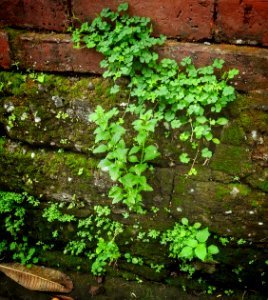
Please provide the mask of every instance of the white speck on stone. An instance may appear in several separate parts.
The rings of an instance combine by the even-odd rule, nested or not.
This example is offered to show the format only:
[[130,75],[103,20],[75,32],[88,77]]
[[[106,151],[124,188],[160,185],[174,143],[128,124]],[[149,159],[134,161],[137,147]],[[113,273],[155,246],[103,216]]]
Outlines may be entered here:
[[33,151],[31,154],[31,158],[34,158],[35,157],[35,153]]
[[229,211],[225,211],[225,214],[230,215],[228,214],[232,214],[232,210],[227,210]]
[[37,123],[41,122],[41,118],[39,117],[35,117],[34,119],[35,123]]
[[68,177],[68,182],[71,182],[73,179],[74,178]]
[[20,118],[21,120],[22,121],[26,120],[28,117],[28,115],[25,111],[21,116]]
[[251,137],[252,135],[253,140],[257,140],[258,139],[257,132],[256,130],[252,130],[251,133]]
[[265,224],[262,222],[258,222],[258,226],[259,225],[261,226]]
[[238,39],[234,42],[237,44],[243,44],[245,42],[241,39]]
[[204,45],[211,45],[211,43],[209,42],[204,42]]
[[177,212],[182,212],[182,208],[181,207],[177,207],[176,211],[177,209]]
[[230,194],[232,197],[236,197],[240,192],[240,191],[237,187],[233,187],[232,192],[231,190]]
[[191,190],[190,188],[190,193],[194,193],[195,190],[192,188]]
[[249,214],[252,215],[255,213],[255,212],[251,210],[250,212],[249,210]]
[[7,113],[8,112],[9,113],[13,111],[15,108],[13,104],[14,103],[9,102],[9,103],[4,104],[4,107]]

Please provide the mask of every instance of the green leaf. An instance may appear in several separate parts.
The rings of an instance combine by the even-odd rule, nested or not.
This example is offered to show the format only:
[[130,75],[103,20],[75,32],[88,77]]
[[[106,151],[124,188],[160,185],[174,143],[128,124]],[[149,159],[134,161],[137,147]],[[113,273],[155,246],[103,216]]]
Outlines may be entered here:
[[115,94],[119,92],[120,88],[116,83],[110,90],[111,95],[112,94]]
[[212,255],[219,253],[219,250],[217,246],[215,245],[210,245],[208,248],[208,252],[211,256]]
[[223,92],[223,96],[226,96],[233,95],[235,91],[233,87],[231,86],[226,86],[225,88],[224,86]]
[[205,229],[200,230],[196,233],[196,237],[198,241],[202,243],[206,242],[208,238],[210,235],[209,230],[208,232],[208,228],[203,228]]
[[203,244],[198,244],[196,248],[194,250],[195,255],[201,260],[203,261],[205,260],[207,256],[207,252],[206,245],[202,243]]
[[185,244],[190,247],[195,248],[198,244],[198,243],[196,239],[189,239],[185,241]]
[[96,148],[93,150],[94,155],[95,154],[102,153],[106,152],[108,148],[107,145],[103,144],[100,145]]
[[129,154],[130,155],[131,155],[135,154],[139,152],[140,148],[139,146],[134,146],[130,149]]
[[203,124],[207,122],[207,118],[203,116],[198,116],[196,119],[197,122],[201,124]]
[[130,162],[134,163],[139,161],[137,156],[135,155],[130,155],[128,158],[129,162]]
[[178,256],[179,257],[184,258],[188,258],[188,259],[193,257],[193,248],[189,246],[185,246],[181,251]]
[[182,133],[181,133],[179,138],[180,138],[181,141],[187,141],[189,139],[190,135],[191,134],[187,131],[186,131]]
[[121,3],[118,7],[118,12],[125,11],[129,10],[128,9],[128,3]]
[[187,226],[189,222],[187,218],[182,218],[181,221],[182,224],[186,226],[186,224]]
[[216,138],[213,138],[212,141],[214,144],[220,144],[220,140]]
[[218,118],[216,121],[217,124],[220,125],[226,125],[228,123],[228,119],[221,117],[222,118]]
[[202,157],[207,158],[211,158],[212,156],[212,151],[211,151],[207,148],[203,148],[201,153]]
[[179,157],[179,158],[181,162],[186,164],[189,163],[190,159],[188,155],[188,153],[182,153]]
[[147,146],[144,150],[144,156],[143,161],[147,161],[152,160],[159,156],[160,154],[155,146],[151,145],[149,146]]

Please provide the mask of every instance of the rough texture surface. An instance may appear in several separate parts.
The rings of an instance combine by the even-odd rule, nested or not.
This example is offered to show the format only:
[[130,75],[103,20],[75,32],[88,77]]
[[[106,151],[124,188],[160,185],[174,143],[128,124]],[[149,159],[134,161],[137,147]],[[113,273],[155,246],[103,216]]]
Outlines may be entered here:
[[2,0],[0,3],[0,24],[7,25],[11,26],[27,28],[36,28],[48,30],[63,31],[67,30],[68,24],[68,19],[69,15],[68,2],[67,0],[33,0],[35,1],[27,0]]
[[[213,0],[203,0],[199,1],[191,0],[186,2],[182,0],[177,1],[169,0],[164,1],[158,0],[140,1],[133,0],[128,1],[130,9],[129,10],[130,14],[135,15],[150,17],[152,20],[156,34],[163,34],[169,37],[187,40],[197,40],[208,39],[212,37],[212,32],[213,4]],[[95,1],[73,0],[73,10],[75,15],[82,20],[92,21],[97,14],[101,11],[103,7],[108,7],[115,10],[118,4],[126,1],[103,1],[99,0]]]
[[217,3],[217,14],[215,34],[218,41],[227,41],[238,44],[247,44],[256,45],[258,44],[268,46],[268,2],[265,0],[219,0]]
[[10,50],[8,40],[8,36],[6,32],[2,31],[0,31],[0,67],[6,69],[10,68],[11,64],[10,54]]
[[[21,68],[43,71],[58,72],[72,72],[70,71],[85,73],[101,73],[102,69],[99,66],[102,56],[94,50],[90,49],[74,49],[69,35],[61,34],[47,34],[29,33],[16,35],[13,31],[12,47],[13,51],[12,53],[14,62],[18,62]],[[215,58],[220,58],[225,60],[225,65],[226,69],[235,68],[239,69],[240,73],[234,83],[237,89],[244,91],[248,91],[256,89],[268,89],[268,49],[263,49],[255,47],[241,47],[229,45],[211,45],[184,43],[170,41],[163,46],[157,49],[161,57],[168,57],[180,61],[186,56],[191,56],[194,62],[198,66],[204,66],[212,63]]]

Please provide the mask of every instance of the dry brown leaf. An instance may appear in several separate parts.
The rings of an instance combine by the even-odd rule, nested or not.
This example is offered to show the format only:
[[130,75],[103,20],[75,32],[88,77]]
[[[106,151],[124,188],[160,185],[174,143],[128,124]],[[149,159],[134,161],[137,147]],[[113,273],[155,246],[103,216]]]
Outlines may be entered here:
[[15,281],[22,286],[30,290],[40,291],[57,292],[61,292],[66,293],[70,292],[73,288],[73,284],[70,278],[66,275],[60,271],[49,268],[38,266],[33,266],[30,268],[25,267],[25,266],[18,263],[4,263],[0,265],[0,269],[5,275],[9,277]]
[[74,300],[74,298],[68,296],[62,295],[56,295],[56,296],[51,299],[54,300]]

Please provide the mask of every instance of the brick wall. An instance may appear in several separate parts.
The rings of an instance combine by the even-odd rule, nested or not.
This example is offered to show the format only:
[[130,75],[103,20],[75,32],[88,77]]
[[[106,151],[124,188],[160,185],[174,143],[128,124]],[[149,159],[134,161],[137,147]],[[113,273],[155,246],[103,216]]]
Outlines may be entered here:
[[[268,89],[268,0],[146,0],[129,0],[129,14],[151,17],[155,34],[164,34],[173,40],[158,52],[179,59],[190,54],[199,65],[208,63],[215,57],[220,57],[226,60],[227,67],[236,67],[240,69],[240,77],[236,83],[240,89],[245,90],[263,87]],[[92,50],[74,50],[67,29],[72,22],[74,18],[91,21],[104,7],[116,8],[124,0],[98,0],[92,1],[82,0],[0,0],[0,66],[6,69],[11,67],[12,63],[19,63],[21,68],[29,68],[40,71],[98,73],[102,71],[98,66],[101,56]],[[225,45],[232,44],[237,46]]]

